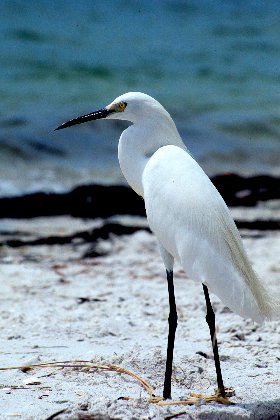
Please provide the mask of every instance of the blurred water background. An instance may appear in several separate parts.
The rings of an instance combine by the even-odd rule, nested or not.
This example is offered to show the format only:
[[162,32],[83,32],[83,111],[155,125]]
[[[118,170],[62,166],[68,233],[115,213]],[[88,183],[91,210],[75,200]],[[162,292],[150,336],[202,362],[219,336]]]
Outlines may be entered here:
[[0,55],[1,98],[0,105],[0,196],[41,190],[62,191],[77,185],[91,182],[124,183],[117,161],[117,140],[126,124],[112,121],[99,121],[56,132],[52,131],[64,121],[107,105],[117,96],[128,91],[142,91],[158,99],[172,115],[185,142],[193,154],[209,175],[232,171],[247,174],[263,173],[280,174],[279,156],[280,120],[280,2],[276,0],[152,0],[55,1],[45,0],[1,0],[0,27],[1,32]]

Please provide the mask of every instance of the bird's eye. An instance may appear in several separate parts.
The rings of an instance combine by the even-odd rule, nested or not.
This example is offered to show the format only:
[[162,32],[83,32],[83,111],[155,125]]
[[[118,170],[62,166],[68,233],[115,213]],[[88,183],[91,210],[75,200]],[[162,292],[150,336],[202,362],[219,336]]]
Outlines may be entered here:
[[118,105],[118,110],[119,112],[123,112],[127,105],[125,102],[120,102]]

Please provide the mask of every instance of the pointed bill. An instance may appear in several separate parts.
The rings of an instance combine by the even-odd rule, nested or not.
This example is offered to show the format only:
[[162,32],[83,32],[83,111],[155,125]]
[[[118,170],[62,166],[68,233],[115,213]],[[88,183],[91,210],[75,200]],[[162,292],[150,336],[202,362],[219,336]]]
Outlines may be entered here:
[[105,118],[115,110],[110,109],[106,107],[92,113],[81,116],[77,118],[72,119],[64,123],[55,129],[55,131],[58,130],[73,126],[79,124],[90,121]]

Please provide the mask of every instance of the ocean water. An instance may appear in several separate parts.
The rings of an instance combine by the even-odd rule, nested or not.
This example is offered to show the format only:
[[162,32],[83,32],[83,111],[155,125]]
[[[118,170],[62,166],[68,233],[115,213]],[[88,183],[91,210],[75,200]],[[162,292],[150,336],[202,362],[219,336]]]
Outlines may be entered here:
[[0,104],[0,196],[10,195],[38,190],[61,191],[83,183],[95,182],[110,183],[124,183],[117,161],[117,140],[126,124],[112,121],[100,121],[57,132],[52,131],[64,121],[85,113],[91,112],[109,103],[117,96],[127,91],[140,91],[150,94],[160,101],[172,115],[185,142],[192,153],[209,175],[231,171],[247,174],[260,173],[280,174],[280,2],[271,0],[160,0],[46,1],[1,0],[0,29],[1,33],[0,54],[1,99]]

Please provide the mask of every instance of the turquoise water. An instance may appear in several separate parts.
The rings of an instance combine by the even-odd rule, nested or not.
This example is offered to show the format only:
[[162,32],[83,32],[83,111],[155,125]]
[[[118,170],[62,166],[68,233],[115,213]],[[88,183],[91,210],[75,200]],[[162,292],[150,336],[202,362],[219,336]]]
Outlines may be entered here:
[[165,0],[117,1],[43,1],[2,0],[0,19],[1,36],[0,53],[1,100],[0,105],[0,194],[10,194],[37,189],[61,190],[83,182],[122,182],[117,161],[117,140],[124,125],[101,121],[56,133],[52,130],[62,122],[78,115],[90,112],[110,102],[121,93],[128,91],[142,91],[156,97],[173,116],[188,147],[209,174],[231,171],[246,173],[279,173],[280,93],[280,1],[207,0],[179,1]]

